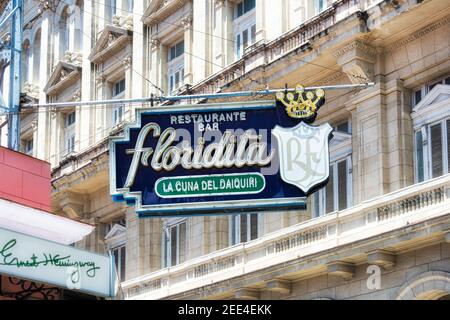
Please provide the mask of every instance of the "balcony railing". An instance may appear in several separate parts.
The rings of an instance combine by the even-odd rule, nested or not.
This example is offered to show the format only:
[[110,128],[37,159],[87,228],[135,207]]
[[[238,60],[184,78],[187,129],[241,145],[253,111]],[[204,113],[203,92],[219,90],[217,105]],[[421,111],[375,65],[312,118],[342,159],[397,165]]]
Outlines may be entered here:
[[362,203],[351,208],[312,219],[302,223],[267,234],[258,239],[221,250],[185,262],[176,266],[159,270],[150,274],[126,281],[121,284],[126,299],[159,299],[259,270],[272,266],[281,265],[288,261],[327,250],[338,246],[352,243],[403,227],[448,214],[450,207],[450,174],[418,184],[413,185]]

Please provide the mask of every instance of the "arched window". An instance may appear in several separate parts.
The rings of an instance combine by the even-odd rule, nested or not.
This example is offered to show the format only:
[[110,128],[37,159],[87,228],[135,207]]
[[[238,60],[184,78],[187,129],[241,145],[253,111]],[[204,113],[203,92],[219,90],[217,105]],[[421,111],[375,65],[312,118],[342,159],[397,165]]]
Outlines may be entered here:
[[122,7],[125,12],[125,15],[131,15],[133,11],[134,1],[132,0],[123,0],[123,4]]
[[73,46],[74,50],[81,51],[83,48],[83,19],[84,1],[82,0],[77,0],[75,4],[73,12],[71,14],[71,23],[73,23],[74,29],[74,39]]
[[31,50],[30,45],[30,41],[27,39],[23,42],[22,47],[22,62],[21,79],[22,83],[28,82],[29,81],[28,77],[29,73]]
[[67,6],[63,9],[59,22],[59,56],[61,61],[64,58],[65,52],[69,50],[69,30],[68,26],[69,12],[69,6]]
[[117,0],[106,0],[105,3],[105,13],[106,23],[109,24],[112,22],[112,17],[117,14]]
[[39,29],[36,33],[33,44],[33,83],[35,84],[39,83],[39,72],[40,60],[41,40],[41,30]]

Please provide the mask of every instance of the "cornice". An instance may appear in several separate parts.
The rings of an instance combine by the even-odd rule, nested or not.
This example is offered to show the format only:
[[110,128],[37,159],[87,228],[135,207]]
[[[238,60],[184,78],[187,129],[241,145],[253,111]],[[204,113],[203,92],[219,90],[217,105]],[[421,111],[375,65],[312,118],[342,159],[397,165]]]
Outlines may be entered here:
[[409,43],[415,40],[419,39],[440,28],[450,23],[450,16],[446,16],[446,17],[415,32],[399,41],[397,41],[393,44],[389,46],[386,47],[385,52],[390,52],[394,51],[399,48],[403,47]]
[[116,53],[127,46],[128,44],[132,42],[132,32],[123,28],[116,27],[112,26],[107,26],[103,31],[91,53],[88,58],[92,63],[98,64]]
[[353,50],[358,49],[362,50],[362,51],[371,56],[375,56],[381,52],[381,50],[377,48],[371,46],[359,40],[355,40],[340,48],[333,53],[334,58],[338,58]]
[[[72,64],[65,62],[60,61],[57,65],[45,87],[44,91],[47,95],[52,96],[58,95],[62,91],[78,81],[81,77],[81,68]],[[63,77],[61,73],[61,72],[66,69],[70,71]],[[55,81],[60,80],[57,82]]]
[[165,19],[169,16],[174,13],[179,9],[183,7],[189,0],[168,0],[164,3],[162,7],[155,11],[154,11],[147,15],[144,12],[144,15],[141,20],[145,25],[151,26]]

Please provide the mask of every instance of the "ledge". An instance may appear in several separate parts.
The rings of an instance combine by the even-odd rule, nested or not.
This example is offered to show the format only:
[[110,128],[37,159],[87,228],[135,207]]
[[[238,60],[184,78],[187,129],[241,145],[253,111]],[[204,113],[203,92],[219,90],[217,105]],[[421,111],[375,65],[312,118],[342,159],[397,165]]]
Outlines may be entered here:
[[[199,257],[173,267],[162,269],[152,273],[123,282],[122,286],[126,299],[159,299],[202,287],[275,266],[282,266],[289,262],[299,258],[322,252],[338,247],[351,244],[432,219],[447,215],[450,209],[450,174],[405,188],[391,193],[362,203],[346,210],[319,217],[263,236],[258,239],[245,243],[240,244]],[[346,270],[330,267],[330,273],[336,271],[345,276],[350,276],[350,269]]]

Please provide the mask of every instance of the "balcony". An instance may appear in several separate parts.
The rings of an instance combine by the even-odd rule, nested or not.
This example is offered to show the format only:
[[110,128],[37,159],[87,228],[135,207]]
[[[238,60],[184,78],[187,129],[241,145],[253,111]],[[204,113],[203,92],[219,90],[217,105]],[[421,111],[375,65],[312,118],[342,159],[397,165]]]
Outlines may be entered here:
[[159,299],[171,296],[251,273],[261,271],[270,267],[285,266],[289,261],[325,252],[343,245],[349,245],[393,231],[447,215],[450,211],[450,174],[402,189],[370,200],[348,209],[323,216],[265,235],[258,239],[245,243],[237,245],[196,258],[176,266],[159,270],[150,274],[126,281],[121,284],[126,299]]

